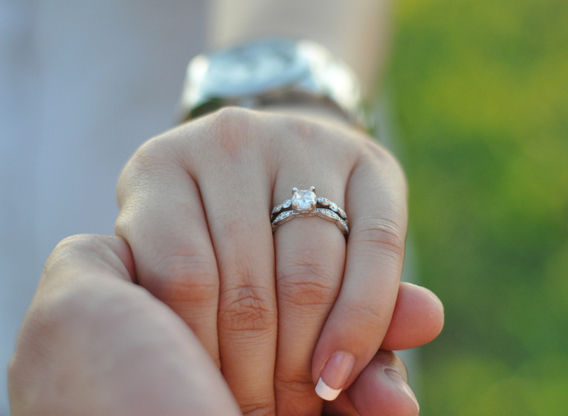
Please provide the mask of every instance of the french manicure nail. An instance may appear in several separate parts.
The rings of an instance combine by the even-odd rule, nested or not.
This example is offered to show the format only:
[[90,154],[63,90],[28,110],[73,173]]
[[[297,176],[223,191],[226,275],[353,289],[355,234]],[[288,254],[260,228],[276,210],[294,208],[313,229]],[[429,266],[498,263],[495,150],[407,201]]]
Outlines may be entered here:
[[316,392],[323,400],[332,401],[336,399],[346,383],[348,378],[352,371],[355,361],[353,355],[347,352],[340,351],[333,354],[329,359],[321,373],[316,388]]
[[418,414],[420,407],[415,395],[412,390],[401,375],[395,370],[391,368],[385,368],[384,372],[395,386],[404,392],[413,401],[416,406],[417,410],[417,414]]

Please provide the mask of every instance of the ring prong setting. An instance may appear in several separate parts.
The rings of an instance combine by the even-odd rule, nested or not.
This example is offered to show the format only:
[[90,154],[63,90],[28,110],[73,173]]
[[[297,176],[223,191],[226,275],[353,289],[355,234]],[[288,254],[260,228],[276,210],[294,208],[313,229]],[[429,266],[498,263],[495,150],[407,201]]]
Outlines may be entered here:
[[298,190],[297,188],[293,188],[292,199],[291,197],[292,206],[293,210],[297,212],[303,212],[303,213],[315,211],[316,207],[317,199],[315,192],[315,187],[313,186],[308,190]]

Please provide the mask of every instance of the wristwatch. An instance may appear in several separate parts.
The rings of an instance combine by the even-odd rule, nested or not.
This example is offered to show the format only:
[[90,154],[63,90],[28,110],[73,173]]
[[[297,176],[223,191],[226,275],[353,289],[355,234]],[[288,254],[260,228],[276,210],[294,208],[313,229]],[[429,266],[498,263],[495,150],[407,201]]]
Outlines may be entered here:
[[366,129],[369,125],[366,121],[361,95],[360,85],[353,71],[342,61],[334,57],[321,45],[313,41],[282,38],[271,38],[252,41],[227,49],[197,56],[189,62],[180,104],[180,121],[185,121],[208,113],[225,106],[237,106],[251,108],[257,108],[277,104],[318,102],[338,109],[351,123]]

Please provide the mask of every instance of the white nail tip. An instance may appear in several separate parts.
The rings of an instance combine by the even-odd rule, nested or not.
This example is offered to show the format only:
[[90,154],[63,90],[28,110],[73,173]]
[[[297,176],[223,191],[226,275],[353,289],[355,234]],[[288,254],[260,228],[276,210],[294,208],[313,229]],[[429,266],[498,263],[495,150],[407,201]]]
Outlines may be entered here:
[[323,378],[319,378],[319,380],[316,386],[315,390],[318,396],[325,400],[330,401],[332,401],[336,399],[342,390],[343,389],[333,389],[326,384],[322,379]]

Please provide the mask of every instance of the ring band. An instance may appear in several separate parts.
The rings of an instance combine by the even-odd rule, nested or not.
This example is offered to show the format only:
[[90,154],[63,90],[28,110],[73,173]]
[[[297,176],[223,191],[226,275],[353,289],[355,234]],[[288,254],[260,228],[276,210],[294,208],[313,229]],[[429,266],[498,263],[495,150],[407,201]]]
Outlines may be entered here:
[[315,193],[315,187],[313,186],[308,190],[299,190],[296,188],[292,188],[292,198],[287,200],[281,204],[274,207],[271,213],[271,218],[272,230],[274,233],[279,226],[295,218],[304,217],[317,216],[331,222],[335,223],[346,237],[349,233],[348,221],[345,211],[336,204],[326,198],[317,197]]

